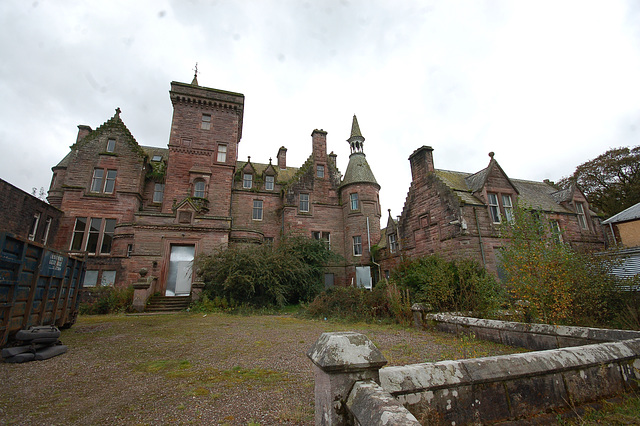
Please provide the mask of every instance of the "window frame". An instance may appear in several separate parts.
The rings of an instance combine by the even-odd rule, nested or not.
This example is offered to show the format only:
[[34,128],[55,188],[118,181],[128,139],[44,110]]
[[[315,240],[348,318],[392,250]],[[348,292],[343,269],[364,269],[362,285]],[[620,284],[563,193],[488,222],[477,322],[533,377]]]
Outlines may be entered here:
[[275,176],[271,175],[266,175],[265,178],[265,190],[272,191],[274,190],[275,186]]
[[90,189],[90,192],[95,193],[100,193],[103,187],[104,175],[104,169],[100,168],[94,168]]
[[389,249],[390,253],[395,253],[397,250],[397,238],[395,233],[391,234],[389,234],[388,239],[389,245]]
[[33,216],[28,236],[28,240],[33,241],[35,241],[35,239],[37,232],[41,216],[41,212],[35,212]]
[[323,165],[317,165],[316,168],[316,177],[320,178],[324,178],[325,176],[325,166]]
[[300,193],[299,196],[299,212],[308,213],[310,210],[310,197],[308,193]]
[[106,194],[112,194],[115,192],[115,188],[117,176],[117,170],[113,169],[107,169],[107,173],[105,175],[103,193]]
[[115,138],[108,138],[106,148],[106,152],[110,153],[114,153],[115,152],[116,140]]
[[251,189],[253,185],[253,174],[249,173],[243,173],[243,181],[242,185],[243,189]]
[[[116,218],[88,217],[76,217],[70,245],[69,251],[74,252],[85,252],[90,255],[110,255],[113,249],[113,242],[117,220]],[[109,251],[104,251],[105,236],[110,237],[109,246]],[[93,226],[95,222],[100,223],[96,231]],[[91,250],[93,246],[95,242],[95,249]],[[109,223],[109,228],[106,227]],[[113,230],[110,229],[112,225]]]
[[[102,255],[107,254],[111,254],[113,247],[113,242],[117,220],[113,218],[105,218],[102,230],[102,235],[100,239],[100,254]],[[105,244],[107,241],[107,237],[109,238],[108,243],[108,251],[105,251]],[[111,229],[107,231],[108,224]]]
[[496,193],[487,193],[487,202],[489,209],[490,217],[493,224],[501,224],[501,214],[500,210],[498,194]]
[[[508,223],[513,223],[514,221],[514,215],[513,204],[512,199],[510,194],[501,194],[502,203],[505,219]],[[504,202],[508,200],[508,205]]]
[[204,130],[211,130],[212,116],[211,114],[204,113],[202,114],[201,123],[201,129]]
[[[84,235],[87,229],[88,217],[77,217],[75,222],[70,245],[70,251],[82,251],[83,244],[84,240]],[[82,222],[82,229],[80,230],[78,226]],[[77,248],[73,248],[76,246],[77,241]],[[78,242],[78,237],[80,238]]]
[[227,153],[228,145],[226,144],[218,144],[217,149],[217,153],[216,158],[217,162],[221,163],[225,163],[227,158]]
[[575,202],[577,216],[579,225],[583,230],[587,230],[589,229],[585,211],[584,207],[584,203],[580,202]]
[[205,198],[206,192],[206,182],[202,179],[197,179],[194,181],[193,188],[193,197],[200,198]]
[[254,199],[253,201],[252,216],[252,220],[257,221],[262,221],[263,219],[263,209],[264,205],[263,200],[258,200]]
[[355,211],[359,210],[359,197],[358,193],[351,193],[350,196],[350,209],[351,211]]
[[165,184],[163,183],[155,183],[154,185],[154,189],[153,193],[152,202],[155,203],[159,204],[163,202],[164,190]]
[[42,240],[42,245],[47,245],[51,227],[52,222],[52,218],[48,216],[45,222],[45,228]]
[[363,254],[362,241],[362,235],[352,236],[353,248],[353,255],[356,256],[362,256]]

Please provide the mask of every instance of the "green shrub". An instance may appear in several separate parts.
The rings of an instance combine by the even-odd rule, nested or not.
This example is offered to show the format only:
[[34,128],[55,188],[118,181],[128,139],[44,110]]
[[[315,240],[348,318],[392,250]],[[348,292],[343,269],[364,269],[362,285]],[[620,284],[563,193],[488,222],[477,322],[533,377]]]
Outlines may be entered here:
[[506,275],[506,286],[514,302],[520,300],[528,303],[529,314],[533,321],[541,321],[546,323],[596,326],[610,324],[622,308],[620,287],[623,283],[609,272],[616,262],[615,256],[596,255],[577,251],[567,243],[562,242],[561,235],[552,229],[550,222],[536,212],[519,206],[514,211],[514,222],[503,224],[502,235],[510,241],[501,251],[501,263]]
[[323,285],[323,268],[330,261],[337,260],[338,256],[325,247],[323,242],[300,236],[287,236],[276,246],[267,244],[259,245],[247,245],[218,250],[209,255],[200,256],[196,259],[195,266],[198,274],[205,283],[204,293],[209,300],[224,299],[253,307],[283,306],[312,300],[321,290]]
[[408,289],[413,303],[427,303],[436,311],[440,312],[453,311],[469,311],[479,314],[484,314],[500,307],[504,300],[504,291],[493,276],[489,274],[476,262],[469,260],[462,260],[448,261],[437,255],[431,255],[405,262],[393,271],[391,279],[401,289]]
[[79,313],[88,315],[118,313],[125,312],[130,310],[133,298],[134,291],[132,287],[122,288],[117,288],[106,286],[90,288],[84,289],[83,301],[79,305]]

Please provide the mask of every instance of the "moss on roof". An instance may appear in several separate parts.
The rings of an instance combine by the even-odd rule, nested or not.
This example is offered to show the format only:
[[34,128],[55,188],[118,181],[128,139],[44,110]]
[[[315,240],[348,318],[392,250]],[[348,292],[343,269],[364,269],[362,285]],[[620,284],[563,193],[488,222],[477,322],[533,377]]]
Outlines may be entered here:
[[[281,184],[290,181],[294,176],[299,169],[295,167],[286,167],[286,169],[280,169],[276,166],[273,167],[277,174],[276,183]],[[257,175],[262,175],[264,171],[268,168],[269,164],[260,163],[256,163],[252,161],[251,163]],[[240,171],[244,169],[244,168],[248,161],[236,161],[236,169]]]
[[340,186],[342,187],[354,183],[372,183],[379,186],[366,159],[365,153],[357,152],[350,155],[348,165],[343,179]]
[[[518,197],[520,204],[539,210],[551,212],[566,213],[571,213],[570,211],[558,203],[553,195],[558,190],[548,183],[513,179],[509,179],[519,193]],[[484,204],[481,200],[472,194],[482,188],[475,188],[476,178],[480,173],[473,174],[464,172],[460,172],[435,169],[435,175],[463,201],[468,204]]]

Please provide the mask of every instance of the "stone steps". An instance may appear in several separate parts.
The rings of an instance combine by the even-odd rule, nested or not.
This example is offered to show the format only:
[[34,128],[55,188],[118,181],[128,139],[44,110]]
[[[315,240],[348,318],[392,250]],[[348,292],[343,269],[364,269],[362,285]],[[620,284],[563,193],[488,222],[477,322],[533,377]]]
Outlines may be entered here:
[[153,296],[149,301],[145,309],[145,312],[164,312],[179,311],[186,310],[189,306],[191,302],[191,296]]

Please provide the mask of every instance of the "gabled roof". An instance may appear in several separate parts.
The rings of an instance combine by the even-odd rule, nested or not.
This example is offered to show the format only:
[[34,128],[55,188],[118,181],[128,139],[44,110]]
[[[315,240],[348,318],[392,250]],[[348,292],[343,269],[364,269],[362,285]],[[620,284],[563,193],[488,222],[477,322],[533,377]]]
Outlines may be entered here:
[[360,152],[355,152],[350,155],[348,165],[343,179],[340,186],[342,187],[354,183],[371,183],[379,186],[367,161],[364,153]]
[[484,169],[480,171],[465,178],[467,185],[474,193],[480,191],[485,185],[488,178],[493,170],[497,168],[497,169],[507,180],[514,188],[517,192],[518,190],[511,180],[506,174],[495,159],[493,157],[493,152],[489,154],[491,158],[489,165]]
[[606,220],[601,223],[605,224],[611,224],[623,222],[640,219],[640,202],[628,208]]
[[116,108],[116,111],[113,117],[108,120],[97,128],[89,133],[82,139],[71,146],[71,150],[76,150],[91,141],[94,140],[104,133],[110,130],[119,130],[123,132],[125,136],[125,142],[128,142],[134,150],[138,152],[142,157],[145,153],[137,142],[135,138],[120,118],[120,108]]
[[[509,179],[518,193],[520,204],[535,209],[549,212],[568,213],[573,213],[559,204],[554,198],[552,194],[559,191],[548,183],[513,179]],[[435,169],[435,173],[438,178],[457,195],[460,200],[466,204],[477,205],[485,205],[485,203],[473,194],[477,190],[476,181],[478,173],[473,174],[469,173]]]

